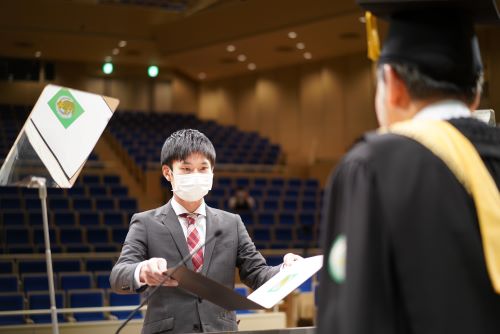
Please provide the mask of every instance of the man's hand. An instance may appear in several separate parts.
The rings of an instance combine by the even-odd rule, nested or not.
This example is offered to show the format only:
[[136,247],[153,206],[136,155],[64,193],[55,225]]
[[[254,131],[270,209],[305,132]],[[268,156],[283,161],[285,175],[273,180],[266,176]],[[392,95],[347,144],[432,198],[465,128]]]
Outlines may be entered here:
[[283,261],[283,267],[289,267],[295,262],[304,258],[300,256],[292,253],[288,253],[284,256]]
[[[156,286],[160,284],[165,277],[163,274],[167,269],[167,261],[162,258],[151,258],[143,263],[142,267],[141,267],[139,276],[141,283],[144,283],[150,286]],[[174,279],[168,278],[163,285],[173,287],[178,286],[178,282]]]

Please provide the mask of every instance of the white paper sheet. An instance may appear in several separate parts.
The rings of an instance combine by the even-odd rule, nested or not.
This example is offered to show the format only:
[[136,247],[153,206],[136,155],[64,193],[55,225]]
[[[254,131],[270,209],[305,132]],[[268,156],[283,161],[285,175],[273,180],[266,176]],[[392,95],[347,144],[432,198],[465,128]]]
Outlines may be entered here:
[[249,299],[260,305],[268,309],[272,307],[321,269],[323,262],[323,255],[317,255],[319,256],[310,257],[296,262],[290,267],[285,268],[247,297]]
[[[102,96],[52,85],[48,85],[43,91],[34,108],[31,115],[31,120],[69,180],[75,174],[86,160],[113,114],[109,107],[104,100]],[[69,110],[68,115],[63,113]],[[70,100],[66,97],[61,95],[69,96]],[[63,95],[61,89],[65,92]]]

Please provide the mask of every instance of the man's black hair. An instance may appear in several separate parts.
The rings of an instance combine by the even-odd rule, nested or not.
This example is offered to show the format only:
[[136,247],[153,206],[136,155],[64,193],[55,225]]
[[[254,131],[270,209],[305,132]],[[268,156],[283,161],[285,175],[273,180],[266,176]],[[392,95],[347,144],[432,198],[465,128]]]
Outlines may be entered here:
[[416,66],[410,64],[396,63],[389,63],[383,63],[378,65],[378,73],[379,77],[385,80],[382,68],[384,64],[387,64],[391,66],[397,75],[405,84],[412,99],[418,100],[422,100],[434,98],[451,98],[460,100],[467,104],[473,103],[478,93],[480,94],[482,90],[483,78],[482,73],[478,73],[476,85],[467,86],[460,86],[454,83],[443,81],[439,81],[432,78],[428,75],[424,73]]
[[161,165],[167,165],[171,170],[174,161],[183,161],[188,158],[191,154],[198,153],[206,157],[209,161],[213,169],[216,157],[215,148],[209,139],[202,133],[194,129],[184,129],[175,132],[166,139],[161,150]]

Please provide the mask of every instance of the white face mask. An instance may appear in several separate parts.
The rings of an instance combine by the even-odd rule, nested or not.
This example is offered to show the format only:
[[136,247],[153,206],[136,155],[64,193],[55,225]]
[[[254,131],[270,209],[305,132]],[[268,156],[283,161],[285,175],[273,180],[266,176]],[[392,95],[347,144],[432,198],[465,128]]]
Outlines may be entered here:
[[213,173],[200,173],[182,174],[178,174],[174,173],[173,191],[177,196],[186,201],[190,202],[194,202],[199,200],[203,198],[208,192],[212,187],[213,177]]

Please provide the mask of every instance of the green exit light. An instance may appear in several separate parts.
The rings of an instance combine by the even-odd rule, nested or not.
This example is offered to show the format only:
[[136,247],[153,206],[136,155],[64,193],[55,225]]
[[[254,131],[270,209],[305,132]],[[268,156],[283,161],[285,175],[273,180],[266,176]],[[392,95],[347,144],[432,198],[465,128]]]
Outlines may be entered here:
[[159,68],[157,66],[153,65],[148,67],[148,76],[152,78],[157,77],[159,73]]
[[113,64],[109,62],[103,64],[102,71],[107,75],[111,74],[113,71]]

